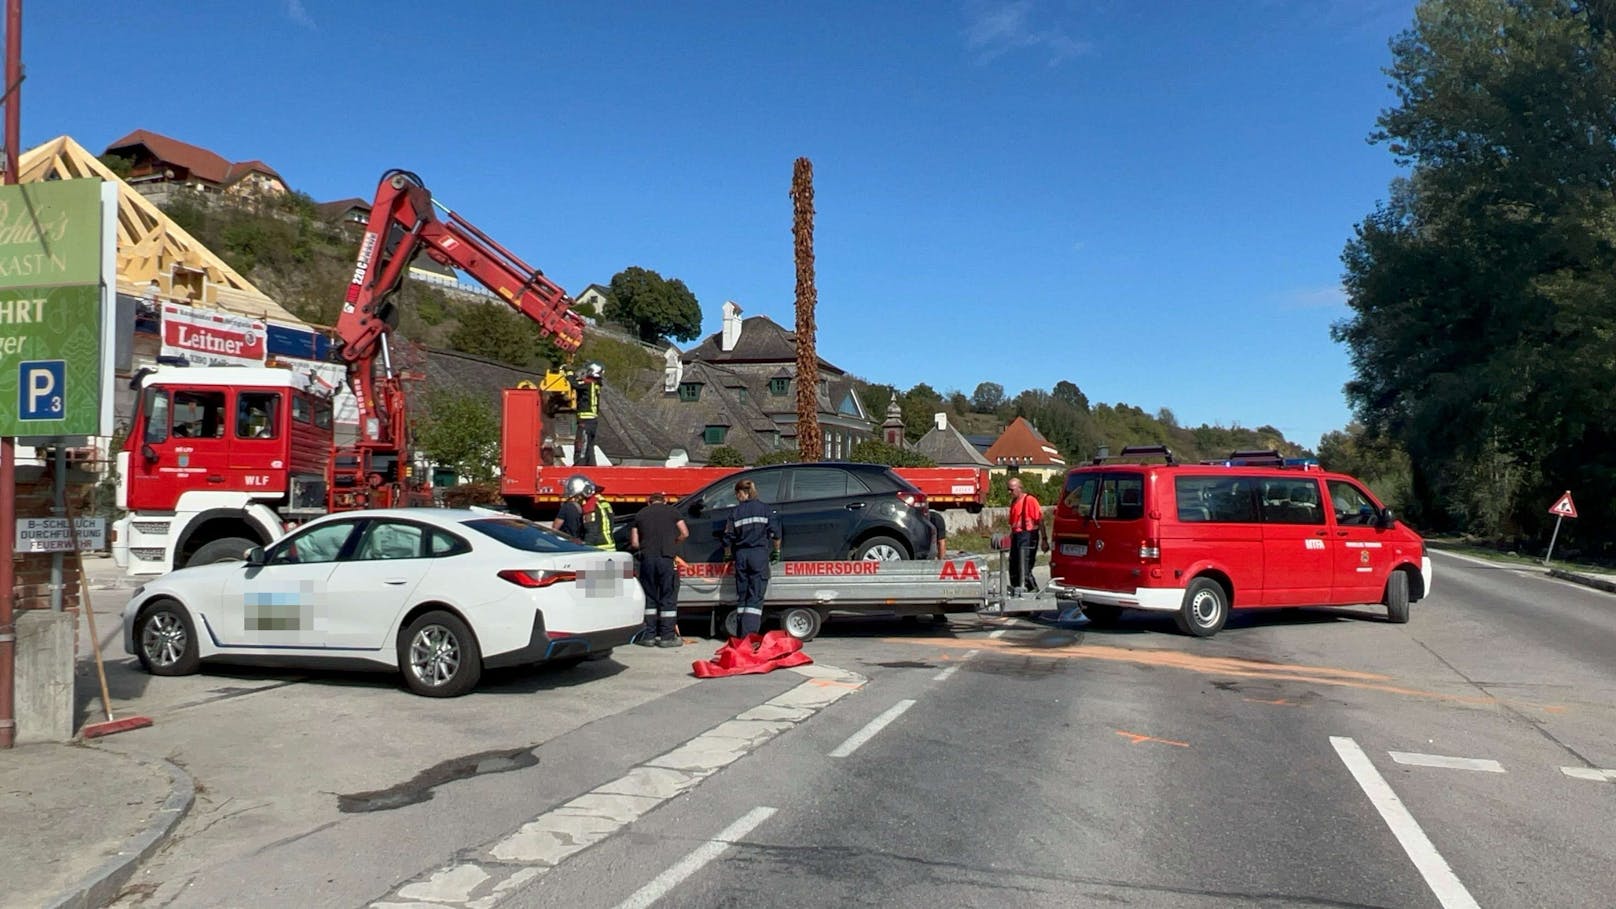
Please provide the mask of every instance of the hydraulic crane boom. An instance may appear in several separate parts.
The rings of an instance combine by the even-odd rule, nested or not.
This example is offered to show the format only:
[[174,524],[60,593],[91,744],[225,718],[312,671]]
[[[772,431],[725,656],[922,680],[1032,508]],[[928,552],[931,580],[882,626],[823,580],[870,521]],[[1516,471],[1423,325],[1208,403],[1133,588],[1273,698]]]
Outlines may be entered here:
[[402,381],[392,366],[387,337],[399,321],[394,295],[418,252],[466,273],[531,320],[565,352],[575,351],[582,343],[584,322],[571,310],[572,298],[558,285],[446,207],[440,221],[430,193],[416,174],[392,169],[381,178],[337,327],[338,341],[359,410],[359,435],[354,447],[333,449],[329,487],[329,510],[413,504],[418,497],[407,478],[410,456],[409,431]]

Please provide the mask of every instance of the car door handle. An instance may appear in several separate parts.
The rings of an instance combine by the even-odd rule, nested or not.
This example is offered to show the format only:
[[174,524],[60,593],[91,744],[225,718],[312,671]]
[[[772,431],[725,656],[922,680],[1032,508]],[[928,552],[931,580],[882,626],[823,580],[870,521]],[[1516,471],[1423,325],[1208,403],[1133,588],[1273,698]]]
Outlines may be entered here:
[[404,578],[389,578],[384,580],[384,583],[389,585],[400,586],[408,583],[408,579]]
[[1320,530],[1315,532],[1317,536],[1328,536],[1328,530]]
[[208,483],[221,484],[225,482],[225,477],[222,475],[211,474],[206,477]]
[[1345,537],[1349,535],[1349,531],[1341,530],[1336,531],[1336,535],[1340,537]]
[[854,502],[846,505],[847,510],[856,510],[863,509],[867,504],[863,502]]

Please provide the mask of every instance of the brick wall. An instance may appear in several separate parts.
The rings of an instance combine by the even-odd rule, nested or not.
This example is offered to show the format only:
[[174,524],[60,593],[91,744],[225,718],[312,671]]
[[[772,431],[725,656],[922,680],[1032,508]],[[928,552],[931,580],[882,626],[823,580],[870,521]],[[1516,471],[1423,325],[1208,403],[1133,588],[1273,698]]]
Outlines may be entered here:
[[[49,609],[51,605],[51,577],[52,553],[18,553],[14,558],[15,579],[14,584],[15,609]],[[51,481],[39,467],[19,467],[16,477],[17,507],[15,512],[19,518],[51,517]],[[66,553],[63,562],[63,608],[77,609],[79,605],[76,585],[78,566],[71,553]],[[86,477],[75,470],[66,489],[74,506],[76,516],[88,514],[86,503],[90,489],[88,484],[81,482]]]

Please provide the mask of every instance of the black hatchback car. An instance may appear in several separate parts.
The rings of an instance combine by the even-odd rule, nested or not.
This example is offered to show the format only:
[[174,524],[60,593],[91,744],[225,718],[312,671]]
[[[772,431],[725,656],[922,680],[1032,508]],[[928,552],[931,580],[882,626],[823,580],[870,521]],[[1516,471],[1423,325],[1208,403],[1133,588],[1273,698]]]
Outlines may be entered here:
[[[752,468],[731,474],[683,498],[675,505],[691,532],[683,548],[683,557],[689,562],[718,562],[724,559],[723,527],[737,503],[733,486],[741,479],[753,480],[760,500],[776,508],[782,526],[782,559],[790,561],[868,559],[885,560],[923,558],[933,549],[933,529],[926,515],[926,496],[886,466],[860,463],[820,462]],[[618,522],[613,534],[620,549],[627,548],[632,516]]]

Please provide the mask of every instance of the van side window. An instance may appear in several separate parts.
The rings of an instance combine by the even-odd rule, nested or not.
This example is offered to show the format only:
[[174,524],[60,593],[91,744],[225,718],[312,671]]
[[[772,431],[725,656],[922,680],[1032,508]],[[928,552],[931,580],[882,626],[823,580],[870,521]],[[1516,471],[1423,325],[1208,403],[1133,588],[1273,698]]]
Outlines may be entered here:
[[1091,515],[1095,498],[1099,485],[1099,476],[1092,474],[1074,474],[1068,476],[1063,490],[1061,504],[1082,519]]
[[1105,475],[1100,488],[1098,514],[1099,519],[1136,520],[1143,517],[1143,476],[1138,474]]
[[1317,478],[1272,478],[1262,480],[1262,517],[1265,522],[1287,524],[1317,525],[1325,523]]
[[1212,522],[1251,523],[1259,520],[1251,492],[1251,482],[1248,478],[1221,476],[1176,476],[1174,480],[1178,519],[1182,522],[1197,523]]
[[1337,525],[1374,525],[1378,510],[1369,495],[1350,482],[1339,480],[1328,480],[1327,484]]

